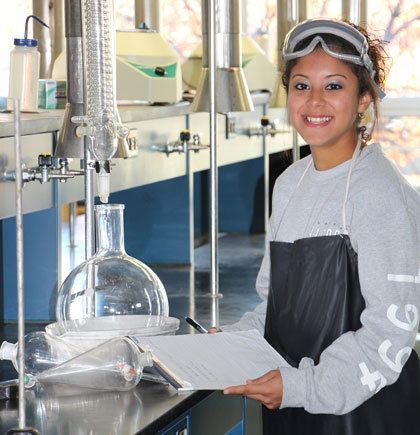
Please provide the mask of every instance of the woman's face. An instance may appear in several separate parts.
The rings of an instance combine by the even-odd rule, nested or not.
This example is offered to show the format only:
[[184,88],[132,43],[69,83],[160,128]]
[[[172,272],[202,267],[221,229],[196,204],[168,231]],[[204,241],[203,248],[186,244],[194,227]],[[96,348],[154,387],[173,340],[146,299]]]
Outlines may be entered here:
[[288,106],[290,119],[292,124],[307,143],[312,147],[322,147],[326,149],[332,147],[354,148],[357,140],[356,135],[356,121],[358,112],[364,112],[368,107],[370,100],[370,96],[366,94],[358,98],[358,79],[346,63],[329,55],[319,47],[309,54],[299,59],[291,71],[288,96]]

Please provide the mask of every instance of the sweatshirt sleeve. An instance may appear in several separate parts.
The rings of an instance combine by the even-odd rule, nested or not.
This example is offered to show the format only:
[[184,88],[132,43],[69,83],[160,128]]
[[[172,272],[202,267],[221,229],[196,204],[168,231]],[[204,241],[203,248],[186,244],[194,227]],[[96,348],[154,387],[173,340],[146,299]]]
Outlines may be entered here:
[[283,400],[281,408],[302,407],[310,413],[324,413],[343,414],[351,411],[382,389],[396,381],[413,348],[419,324],[420,290],[418,230],[415,217],[420,211],[418,200],[409,204],[400,185],[396,183],[384,184],[370,189],[370,194],[357,194],[348,204],[348,210],[352,212],[349,233],[352,244],[358,254],[358,263],[360,286],[366,305],[361,315],[362,328],[345,333],[324,350],[317,365],[309,358],[302,358],[298,368],[281,368],[283,382]]

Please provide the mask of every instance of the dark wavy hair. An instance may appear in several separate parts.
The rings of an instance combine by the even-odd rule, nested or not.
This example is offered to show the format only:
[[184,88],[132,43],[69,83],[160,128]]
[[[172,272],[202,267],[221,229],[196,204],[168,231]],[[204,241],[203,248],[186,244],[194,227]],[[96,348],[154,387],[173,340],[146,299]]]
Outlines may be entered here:
[[[376,72],[374,80],[381,89],[384,89],[385,81],[389,70],[388,63],[390,59],[384,48],[385,42],[379,39],[374,35],[369,33],[364,27],[354,24],[346,20],[343,20],[364,35],[369,45],[368,54],[373,64],[374,71]],[[375,121],[374,128],[378,117],[378,92],[366,68],[348,61],[343,61],[349,66],[358,79],[358,92],[360,96],[367,92],[372,96],[375,116]],[[345,54],[359,55],[355,47],[347,41],[337,36],[330,34],[319,34],[331,50]],[[282,83],[288,94],[291,70],[295,66],[299,59],[294,59],[283,64],[282,77]],[[295,49],[297,51],[304,49],[313,40],[314,35],[304,39],[298,43]],[[363,128],[357,127],[360,132]]]

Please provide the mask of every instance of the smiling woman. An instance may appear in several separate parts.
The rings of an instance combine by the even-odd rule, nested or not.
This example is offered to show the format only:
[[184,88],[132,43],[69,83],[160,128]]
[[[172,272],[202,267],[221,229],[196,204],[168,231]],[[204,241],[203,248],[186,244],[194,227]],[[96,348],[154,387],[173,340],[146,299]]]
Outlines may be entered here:
[[[315,166],[319,170],[329,169],[348,159],[352,156],[358,136],[366,127],[358,127],[364,112],[368,109],[371,102],[373,102],[376,115],[378,97],[383,98],[384,94],[383,89],[386,69],[385,65],[386,55],[379,40],[369,36],[363,28],[333,20],[313,19],[298,27],[287,36],[282,52],[283,57],[286,61],[283,77],[283,83],[288,93],[288,102],[290,119],[306,142],[310,144]],[[334,33],[323,33],[323,26],[331,22]],[[363,140],[370,139],[370,135],[364,132]]]
[[358,92],[358,79],[347,64],[329,55],[319,48],[308,55],[300,59],[292,69],[288,94],[288,104],[290,119],[292,123],[306,142],[310,145],[315,167],[319,170],[329,169],[351,158],[357,141],[357,131],[355,127],[358,121],[358,114],[366,111],[372,99],[369,93],[365,93],[359,97]]
[[288,109],[291,122],[310,147],[312,155],[294,163],[277,179],[273,192],[273,204],[268,245],[257,280],[257,287],[262,303],[251,313],[246,313],[237,324],[222,328],[227,330],[259,328],[267,340],[292,366],[272,371],[244,385],[227,388],[224,394],[241,394],[263,402],[264,434],[370,435],[376,433],[383,435],[410,434],[420,412],[420,385],[419,358],[412,350],[419,323],[420,295],[416,285],[419,260],[420,196],[412,189],[386,157],[378,143],[368,144],[370,136],[360,124],[363,113],[372,101],[376,105],[383,92],[385,55],[378,40],[367,35],[364,29],[345,22],[331,19],[312,19],[299,24],[286,36],[282,52],[286,65],[283,79],[288,95]]

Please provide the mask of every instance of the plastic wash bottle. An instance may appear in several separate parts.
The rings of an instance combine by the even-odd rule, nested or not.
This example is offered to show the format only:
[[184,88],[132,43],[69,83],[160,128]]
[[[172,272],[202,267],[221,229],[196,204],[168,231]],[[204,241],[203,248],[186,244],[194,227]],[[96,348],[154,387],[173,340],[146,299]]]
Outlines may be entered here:
[[9,84],[9,97],[7,103],[7,110],[13,110],[13,99],[19,99],[21,111],[28,112],[36,112],[38,108],[38,88],[40,61],[40,55],[37,48],[38,44],[37,40],[27,38],[28,24],[29,19],[33,18],[45,26],[48,27],[44,22],[35,16],[31,15],[27,17],[25,24],[25,32],[23,40],[18,38],[14,39],[14,48],[11,52],[10,57]]

